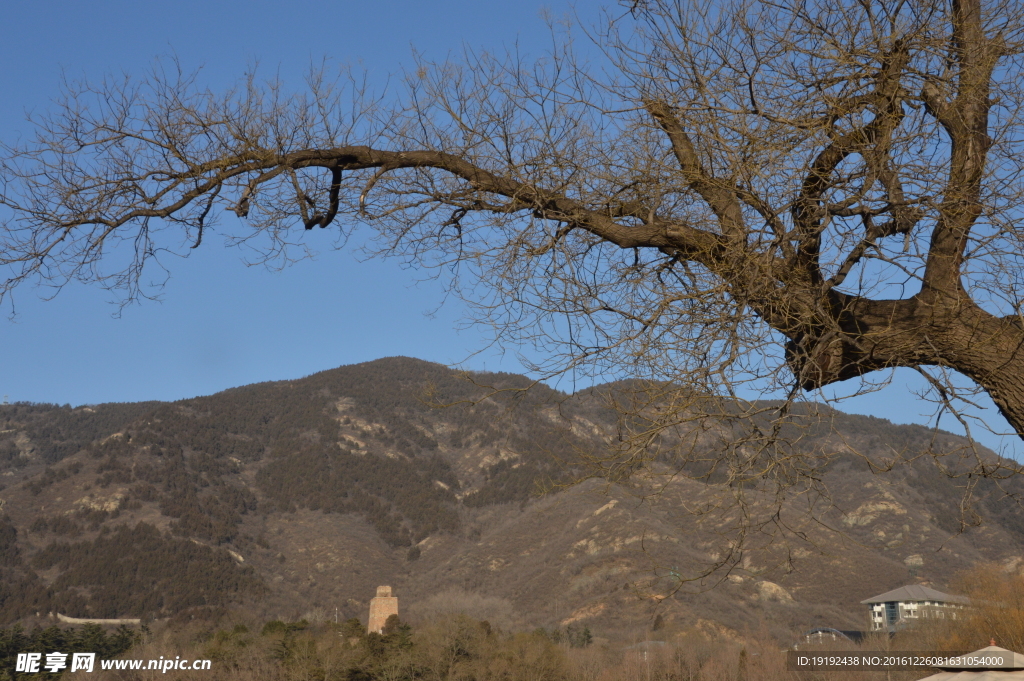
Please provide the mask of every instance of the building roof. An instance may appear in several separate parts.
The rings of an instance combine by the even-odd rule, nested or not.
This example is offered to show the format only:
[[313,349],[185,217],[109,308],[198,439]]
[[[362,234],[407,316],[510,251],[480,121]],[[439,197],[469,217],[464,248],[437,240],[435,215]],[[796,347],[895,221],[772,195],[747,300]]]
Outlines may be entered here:
[[829,627],[817,627],[805,633],[803,638],[808,638],[817,634],[828,634],[837,635],[852,642],[860,642],[864,636],[864,632],[851,630],[839,630]]
[[968,654],[965,658],[1001,659],[1001,664],[991,665],[966,664],[940,667],[945,671],[952,671],[971,670],[976,671],[990,669],[1004,672],[1011,671],[1024,672],[1024,655],[993,645],[986,647]]
[[942,667],[942,671],[927,677],[921,681],[1024,681],[1024,655],[995,646],[990,646],[974,652],[964,657],[978,657],[983,658],[1002,657],[1002,666],[968,666]]
[[1007,671],[999,670],[989,670],[973,671],[965,670],[963,671],[943,671],[924,678],[920,681],[1024,681],[1024,671],[1016,670]]
[[872,604],[890,602],[934,601],[950,603],[969,603],[969,599],[965,597],[947,594],[922,585],[907,585],[862,601],[861,604]]

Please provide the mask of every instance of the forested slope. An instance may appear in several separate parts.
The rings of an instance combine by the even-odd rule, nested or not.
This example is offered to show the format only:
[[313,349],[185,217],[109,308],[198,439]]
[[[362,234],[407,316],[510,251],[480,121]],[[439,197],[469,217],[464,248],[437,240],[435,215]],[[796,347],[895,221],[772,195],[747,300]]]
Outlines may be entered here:
[[[659,614],[689,621],[714,620],[733,628],[766,614],[795,629],[812,622],[858,626],[859,600],[909,581],[927,581],[942,589],[956,571],[979,559],[1013,561],[1024,530],[1016,480],[982,481],[971,491],[986,525],[962,534],[964,481],[952,475],[962,438],[826,410],[804,419],[793,451],[830,453],[822,474],[832,496],[823,516],[798,521],[806,541],[782,558],[780,544],[766,543],[764,552],[736,556],[718,577],[680,586],[677,579],[728,552],[724,526],[696,526],[689,510],[696,501],[727,493],[710,467],[704,482],[680,479],[652,497],[654,478],[603,480],[592,464],[616,455],[627,418],[608,406],[639,384],[626,382],[588,389],[573,397],[509,374],[460,374],[442,366],[408,358],[391,358],[322,372],[306,378],[247,386],[179,402],[69,406],[18,404],[0,406],[0,624],[53,611],[80,617],[170,617],[201,609],[235,607],[292,617],[317,607],[361,617],[376,584],[393,583],[409,605],[451,588],[498,598],[523,626],[585,621],[610,627],[637,626]],[[674,471],[672,438],[664,436],[651,459],[651,472]],[[849,571],[846,591],[829,587],[836,572]],[[912,461],[887,473],[878,472],[893,457]],[[655,613],[650,596],[672,594]],[[714,457],[715,439],[703,439],[708,461]],[[704,475],[687,463],[690,478]]]

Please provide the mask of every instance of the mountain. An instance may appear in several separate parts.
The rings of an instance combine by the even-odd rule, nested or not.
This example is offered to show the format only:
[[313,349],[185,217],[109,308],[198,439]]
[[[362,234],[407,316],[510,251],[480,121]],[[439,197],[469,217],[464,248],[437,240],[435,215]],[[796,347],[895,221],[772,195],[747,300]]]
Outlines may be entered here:
[[[601,386],[570,396],[512,374],[462,373],[416,359],[390,358],[326,371],[302,379],[252,385],[179,402],[69,406],[17,404],[0,407],[0,626],[53,611],[76,617],[181,618],[232,607],[263,618],[361,617],[378,584],[394,586],[404,617],[417,618],[458,606],[499,626],[524,628],[585,625],[605,637],[642,636],[654,626],[688,626],[741,631],[766,626],[781,637],[817,626],[865,629],[866,611],[858,601],[906,583],[922,582],[946,589],[956,573],[979,561],[1022,562],[1024,516],[1012,497],[1024,490],[1018,479],[969,481],[982,525],[961,527],[965,479],[952,476],[966,441],[950,434],[825,410],[826,418],[808,416],[793,451],[822,457],[824,497],[796,487],[780,502],[753,491],[745,508],[719,505],[736,494],[709,469],[704,483],[680,475],[670,450],[654,456],[644,476],[600,476],[590,464],[613,455],[624,418],[608,405],[631,384]],[[738,548],[732,528],[760,513],[765,519]],[[896,452],[909,462],[885,473],[878,471]],[[697,446],[713,455],[716,440],[703,434]],[[687,580],[718,564],[724,567],[701,579]]]

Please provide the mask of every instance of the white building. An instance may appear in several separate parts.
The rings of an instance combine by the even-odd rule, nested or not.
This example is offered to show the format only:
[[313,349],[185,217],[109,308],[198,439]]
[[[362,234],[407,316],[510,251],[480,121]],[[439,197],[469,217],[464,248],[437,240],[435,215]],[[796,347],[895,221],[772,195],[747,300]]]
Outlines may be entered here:
[[950,595],[922,585],[907,585],[860,602],[870,607],[870,630],[875,631],[885,630],[892,631],[904,627],[922,619],[957,619],[958,613],[970,602],[966,597]]

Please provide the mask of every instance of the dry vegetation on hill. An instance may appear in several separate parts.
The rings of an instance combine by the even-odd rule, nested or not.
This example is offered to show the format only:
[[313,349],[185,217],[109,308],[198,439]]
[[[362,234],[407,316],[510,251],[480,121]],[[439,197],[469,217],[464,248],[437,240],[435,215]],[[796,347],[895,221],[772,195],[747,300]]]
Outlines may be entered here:
[[[254,681],[797,681],[914,681],[935,671],[927,668],[907,668],[881,672],[837,671],[816,673],[787,671],[786,648],[796,640],[779,641],[764,626],[739,633],[705,627],[660,626],[638,641],[615,642],[593,637],[585,625],[525,630],[504,629],[478,615],[489,611],[494,615],[503,607],[459,592],[448,592],[449,600],[421,609],[419,620],[411,626],[392,615],[381,634],[368,633],[359,619],[336,622],[321,611],[295,622],[257,620],[241,612],[208,612],[202,617],[157,625],[133,636],[125,627],[107,636],[97,627],[0,632],[0,680],[6,681],[13,650],[33,649],[49,644],[69,650],[99,649],[101,657],[209,659],[211,671],[141,671],[126,677],[124,672],[100,672],[94,676],[101,681],[128,678],[139,681],[161,678],[194,681],[208,677]],[[915,629],[901,630],[895,637],[869,636],[858,646],[851,643],[800,644],[802,653],[831,650],[968,652],[988,645],[991,636],[1002,646],[1016,651],[1024,640],[1024,618],[1020,600],[1022,575],[1003,566],[983,565],[958,577],[980,605],[966,611],[960,620],[927,620]]]
[[[393,584],[411,613],[439,592],[457,590],[470,599],[501,603],[502,621],[515,628],[588,626],[599,636],[643,637],[656,620],[682,627],[706,622],[738,633],[767,620],[778,637],[817,626],[863,628],[862,599],[915,580],[946,588],[956,572],[980,560],[1020,562],[1021,509],[1006,500],[1005,491],[1020,492],[1017,481],[979,481],[971,491],[985,525],[961,532],[962,481],[914,457],[938,451],[956,452],[964,441],[951,435],[830,411],[806,421],[796,438],[803,452],[828,458],[821,480],[830,495],[809,514],[800,495],[780,506],[786,532],[771,524],[759,531],[718,501],[731,490],[714,468],[701,468],[701,449],[680,463],[670,446],[672,433],[660,433],[642,474],[626,480],[615,467],[595,477],[594,462],[615,463],[625,417],[607,407],[611,397],[637,394],[632,384],[616,384],[568,396],[540,385],[524,393],[528,380],[514,375],[475,375],[470,381],[443,367],[412,359],[394,358],[319,373],[304,379],[248,386],[181,402],[81,407],[18,404],[0,407],[0,625],[53,610],[74,616],[163,618],[223,607],[291,621],[319,606],[345,617],[362,616],[376,585]],[[714,447],[715,427],[701,434],[700,446]],[[758,509],[756,489],[747,510],[769,511],[774,498]],[[895,458],[905,462],[888,473],[877,472]],[[735,543],[736,531],[746,531],[742,547]],[[708,571],[710,578],[682,582]]]

